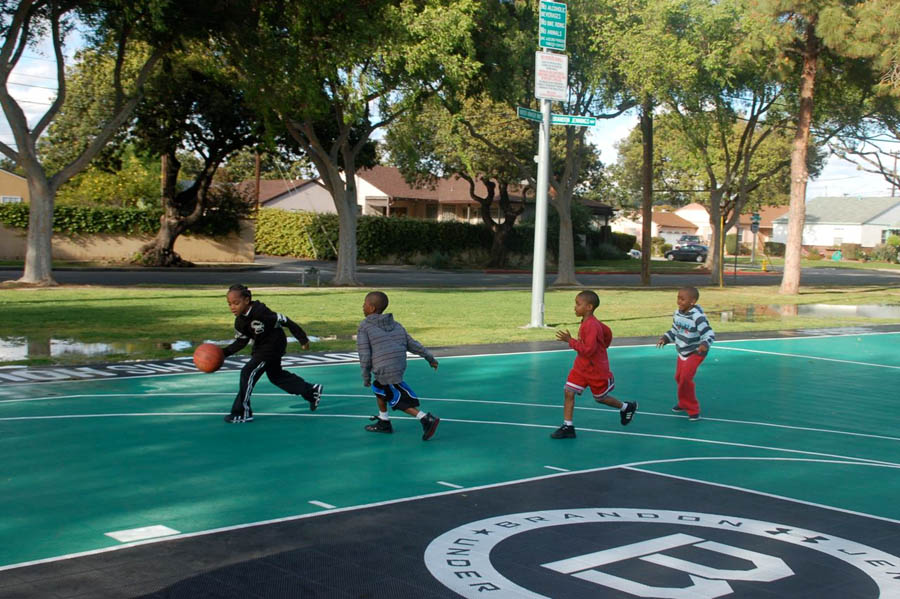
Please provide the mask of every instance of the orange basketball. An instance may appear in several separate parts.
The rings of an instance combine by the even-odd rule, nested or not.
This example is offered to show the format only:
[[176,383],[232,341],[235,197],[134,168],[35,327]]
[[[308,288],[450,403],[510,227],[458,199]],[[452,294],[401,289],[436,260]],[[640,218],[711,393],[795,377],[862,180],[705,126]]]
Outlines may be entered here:
[[222,349],[217,345],[210,343],[203,343],[197,347],[193,355],[193,360],[196,366],[200,371],[208,373],[214,372],[222,366],[225,357]]

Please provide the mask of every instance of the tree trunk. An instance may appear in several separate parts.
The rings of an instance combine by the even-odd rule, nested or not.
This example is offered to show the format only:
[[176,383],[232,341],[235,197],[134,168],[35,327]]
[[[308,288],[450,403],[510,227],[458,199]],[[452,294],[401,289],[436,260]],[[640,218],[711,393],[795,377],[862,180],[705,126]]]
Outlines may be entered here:
[[791,158],[791,179],[788,233],[785,254],[785,261],[780,293],[795,295],[799,293],[800,275],[800,266],[803,230],[805,222],[805,199],[808,176],[806,164],[814,101],[814,89],[820,45],[815,33],[815,20],[811,20],[806,29],[806,44],[800,86],[800,103],[797,128],[792,145]]
[[575,276],[574,257],[574,239],[571,212],[571,198],[570,191],[559,195],[555,206],[559,216],[559,240],[557,262],[558,271],[556,280],[551,284],[555,286],[575,286],[580,285]]
[[337,286],[359,286],[356,271],[358,249],[356,236],[357,228],[356,189],[354,179],[355,173],[347,172],[347,185],[343,190],[341,202],[336,202],[339,219],[339,240],[336,270],[333,284]]
[[174,244],[177,238],[186,228],[183,224],[168,218],[165,214],[160,218],[161,224],[154,240],[141,247],[139,261],[143,266],[170,267],[193,266],[192,262],[182,259],[178,253],[174,251]]
[[508,235],[509,228],[504,225],[498,225],[494,228],[493,233],[492,246],[490,252],[488,266],[496,268],[505,266],[507,257],[506,239]]
[[651,283],[650,264],[652,249],[652,194],[653,172],[653,120],[652,116],[653,104],[651,98],[644,98],[640,118],[640,124],[642,135],[642,146],[643,152],[641,173],[642,187],[642,227],[641,284],[648,287]]
[[53,218],[55,195],[42,171],[38,174],[32,173],[27,178],[30,197],[29,220],[27,235],[25,263],[23,275],[18,281],[22,283],[48,286],[57,284],[52,277],[52,250]]

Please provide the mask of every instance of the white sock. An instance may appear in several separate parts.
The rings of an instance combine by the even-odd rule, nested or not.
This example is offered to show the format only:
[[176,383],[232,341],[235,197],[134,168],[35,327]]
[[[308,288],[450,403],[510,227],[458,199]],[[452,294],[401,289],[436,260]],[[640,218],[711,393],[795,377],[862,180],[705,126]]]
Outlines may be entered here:
[[573,421],[569,420],[564,420],[564,425],[567,426],[573,426]]
[[622,402],[622,407],[621,405],[620,411],[625,411],[627,408],[629,404],[629,402]]
[[428,413],[422,412],[424,411],[419,411],[416,415],[416,419],[419,420],[423,419],[426,415]]
[[388,412],[382,412],[380,411],[378,417],[382,420],[388,421],[390,420]]

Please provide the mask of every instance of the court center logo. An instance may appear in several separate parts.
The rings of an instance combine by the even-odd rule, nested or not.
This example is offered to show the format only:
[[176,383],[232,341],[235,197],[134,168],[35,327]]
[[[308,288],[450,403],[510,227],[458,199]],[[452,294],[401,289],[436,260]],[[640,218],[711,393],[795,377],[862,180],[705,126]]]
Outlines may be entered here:
[[[706,513],[625,508],[589,508],[530,512],[493,517],[466,524],[444,533],[429,544],[424,555],[426,566],[434,577],[447,587],[465,598],[486,597],[518,599],[550,599],[546,595],[527,589],[504,577],[492,563],[491,552],[498,544],[517,535],[552,527],[595,523],[614,524],[631,523],[649,525],[641,541],[622,544],[560,560],[541,561],[540,565],[548,573],[562,574],[597,585],[597,596],[605,596],[612,590],[642,598],[695,599],[725,597],[735,592],[732,583],[751,584],[765,585],[797,576],[787,560],[760,551],[760,542],[752,542],[754,551],[742,545],[742,535],[728,535],[729,543],[707,540],[703,534],[723,536],[714,530],[761,537],[821,552],[852,566],[873,581],[880,597],[900,597],[900,558],[853,541],[814,531],[771,522]],[[666,568],[688,575],[691,584],[685,586],[661,586],[630,579],[618,568],[629,560],[640,560],[642,568]],[[738,558],[745,568],[721,568],[675,555],[683,548],[697,549],[729,559]],[[691,533],[654,534],[653,525],[692,526]],[[545,544],[535,550],[546,551]]]

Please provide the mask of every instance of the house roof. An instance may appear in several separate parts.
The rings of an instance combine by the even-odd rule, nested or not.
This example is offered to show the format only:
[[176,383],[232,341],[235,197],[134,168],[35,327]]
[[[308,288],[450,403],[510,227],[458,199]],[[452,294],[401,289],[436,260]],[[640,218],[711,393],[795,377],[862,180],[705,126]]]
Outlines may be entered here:
[[5,169],[0,169],[0,173],[3,173],[10,176],[15,177],[19,179],[25,180],[25,177],[23,177],[13,172],[9,171]]
[[[293,192],[311,181],[307,179],[287,179],[289,180],[280,179],[272,180],[260,179],[260,186],[259,203],[263,204],[286,194]],[[252,199],[255,192],[255,180],[245,180],[236,185],[241,193]]]
[[[807,200],[805,224],[860,224],[869,223],[876,220],[878,216],[900,205],[900,198],[882,197],[818,197]],[[787,213],[773,220],[779,223],[784,223],[788,221]]]
[[375,166],[371,168],[358,170],[357,175],[393,199],[405,199],[438,200],[439,194],[436,186],[428,186],[414,187],[409,185],[396,167],[380,166]]
[[659,226],[675,227],[697,229],[696,225],[672,212],[652,212],[652,221]]

